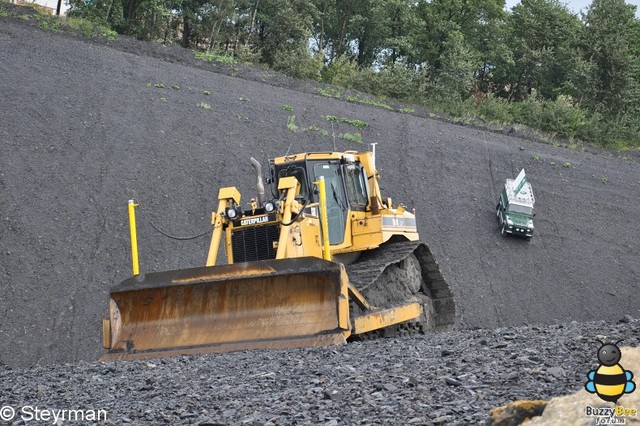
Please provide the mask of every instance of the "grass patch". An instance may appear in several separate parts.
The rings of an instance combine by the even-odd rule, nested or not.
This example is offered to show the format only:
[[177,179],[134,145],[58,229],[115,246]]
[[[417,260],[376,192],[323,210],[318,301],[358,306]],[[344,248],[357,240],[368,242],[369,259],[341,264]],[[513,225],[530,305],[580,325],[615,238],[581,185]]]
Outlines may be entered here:
[[358,103],[376,107],[391,111],[395,109],[391,106],[378,101],[365,98],[361,98],[357,96],[348,96],[346,99],[350,102]]
[[105,38],[108,40],[114,40],[117,36],[117,32],[106,26],[93,23],[86,19],[80,18],[63,17],[62,20],[63,26],[69,29],[73,32],[88,38],[98,37],[99,38]]
[[250,102],[250,99],[242,97],[240,97],[237,99],[241,102]]
[[287,129],[292,132],[297,132],[299,129],[295,122],[295,115],[291,115],[288,117],[287,124]]
[[236,63],[235,57],[228,55],[223,54],[216,52],[194,52],[195,59],[210,62],[226,63],[231,64]]
[[292,106],[291,108],[291,106],[286,104],[281,106],[281,109],[286,111],[293,112],[294,110]]
[[336,89],[330,88],[316,88],[315,92],[323,96],[328,97],[339,99],[343,96],[342,95],[341,92]]
[[355,133],[343,133],[339,135],[340,138],[347,141],[359,143],[362,143],[363,141],[361,133],[357,132]]
[[324,116],[324,118],[328,121],[332,122],[336,122],[348,124],[355,127],[361,128],[365,127],[369,127],[369,124],[361,120],[357,119],[350,119],[343,117],[339,117],[331,115]]
[[206,110],[211,110],[212,108],[210,104],[204,102],[200,102],[196,105],[200,108]]
[[415,111],[414,109],[410,108],[402,108],[398,110],[399,112],[404,113],[414,113]]

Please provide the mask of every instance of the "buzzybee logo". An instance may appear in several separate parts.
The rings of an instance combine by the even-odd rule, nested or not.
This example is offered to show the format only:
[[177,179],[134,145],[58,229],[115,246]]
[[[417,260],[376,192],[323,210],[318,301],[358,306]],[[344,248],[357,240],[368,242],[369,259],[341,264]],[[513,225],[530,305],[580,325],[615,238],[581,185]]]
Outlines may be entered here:
[[619,398],[626,393],[631,393],[635,390],[636,386],[633,380],[633,373],[623,368],[620,363],[622,355],[618,344],[621,340],[613,344],[608,344],[598,341],[601,345],[597,353],[597,357],[600,364],[597,369],[589,371],[587,375],[588,380],[585,384],[585,388],[588,392],[597,394],[602,400],[616,404]]

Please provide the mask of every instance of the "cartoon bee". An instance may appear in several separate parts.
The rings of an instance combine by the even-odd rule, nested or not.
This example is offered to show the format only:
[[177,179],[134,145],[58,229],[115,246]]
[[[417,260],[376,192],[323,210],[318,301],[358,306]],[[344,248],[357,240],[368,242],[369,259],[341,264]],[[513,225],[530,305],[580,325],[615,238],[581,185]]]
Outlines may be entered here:
[[631,393],[635,390],[636,384],[632,381],[633,375],[632,371],[624,370],[619,363],[621,358],[621,352],[617,344],[623,341],[621,339],[614,344],[605,344],[604,342],[598,341],[601,345],[598,350],[597,355],[600,365],[596,370],[592,370],[587,374],[588,380],[584,388],[590,393],[596,393],[602,400],[616,403],[621,396],[626,393]]

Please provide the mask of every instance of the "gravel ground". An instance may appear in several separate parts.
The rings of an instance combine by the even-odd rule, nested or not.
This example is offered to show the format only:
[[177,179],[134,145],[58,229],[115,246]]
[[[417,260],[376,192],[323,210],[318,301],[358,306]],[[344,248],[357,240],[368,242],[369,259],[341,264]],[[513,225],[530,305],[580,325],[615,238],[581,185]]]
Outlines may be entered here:
[[27,369],[0,367],[0,403],[16,409],[16,420],[40,410],[105,410],[107,424],[212,424],[293,425],[395,424],[446,425],[490,424],[489,412],[493,408],[518,399],[547,399],[583,388],[587,372],[597,367],[597,338],[613,342],[625,338],[623,345],[636,346],[640,343],[639,321],[627,317],[620,322],[571,323],[541,327],[498,328],[374,340],[327,348],[240,352],[192,357],[126,362],[85,362]]
[[[498,133],[430,118],[427,109],[408,114],[317,95],[313,84],[293,81],[275,73],[241,66],[197,63],[190,51],[141,43],[122,37],[111,42],[93,41],[42,31],[28,22],[0,16],[0,365],[2,405],[106,410],[113,423],[384,424],[467,424],[486,420],[489,408],[519,398],[546,398],[582,388],[585,372],[594,367],[597,335],[638,345],[637,323],[628,317],[640,318],[640,176],[638,162],[595,151],[572,150],[519,137],[520,132]],[[321,131],[301,131],[314,125],[330,133],[361,132],[365,143],[376,142],[384,194],[416,210],[421,236],[429,245],[453,291],[458,307],[457,331],[402,339],[367,341],[329,349],[244,352],[157,361],[104,364],[95,362],[102,353],[100,323],[107,310],[109,288],[130,275],[126,202],[132,198],[140,203],[139,239],[143,272],[202,265],[208,245],[206,238],[178,243],[160,236],[147,222],[148,218],[176,236],[195,235],[207,229],[219,186],[237,185],[247,200],[254,192],[249,156],[264,160],[291,151],[364,149],[368,146],[321,135]],[[525,167],[537,198],[536,234],[531,242],[500,237],[494,212],[500,185]],[[326,115],[364,120],[370,126],[359,129],[325,120]],[[300,132],[286,129],[292,114]],[[197,106],[205,101],[210,111]]]

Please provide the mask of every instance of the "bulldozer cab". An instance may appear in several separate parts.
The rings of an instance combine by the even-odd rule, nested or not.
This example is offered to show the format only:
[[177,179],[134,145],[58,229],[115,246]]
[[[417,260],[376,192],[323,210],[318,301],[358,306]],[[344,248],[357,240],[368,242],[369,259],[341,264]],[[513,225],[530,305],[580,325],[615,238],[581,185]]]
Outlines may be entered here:
[[319,201],[317,192],[313,190],[312,182],[318,181],[322,176],[325,182],[327,194],[327,207],[330,245],[342,244],[345,238],[346,226],[349,210],[363,211],[367,209],[369,196],[368,181],[365,170],[360,162],[353,159],[350,162],[347,156],[339,159],[323,159],[298,161],[274,166],[274,172],[276,188],[280,178],[294,176],[300,184],[300,191],[298,196],[303,200],[309,203],[315,203]]

